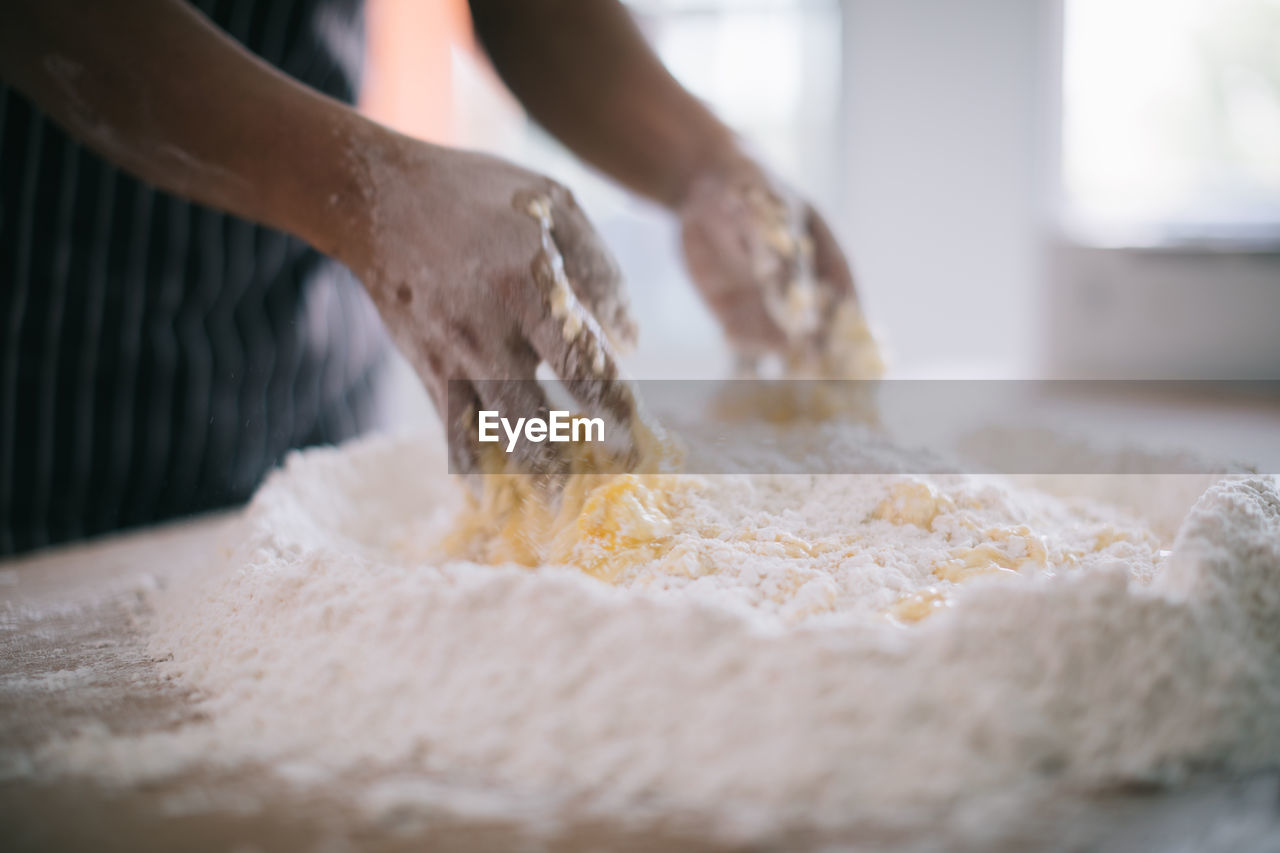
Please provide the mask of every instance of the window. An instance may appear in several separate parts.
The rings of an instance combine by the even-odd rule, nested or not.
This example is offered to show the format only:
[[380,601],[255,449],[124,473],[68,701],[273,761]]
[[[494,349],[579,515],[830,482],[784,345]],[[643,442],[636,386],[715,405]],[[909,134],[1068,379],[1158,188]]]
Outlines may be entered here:
[[1144,243],[1183,242],[1206,238],[1263,239],[1280,237],[1280,0],[1065,0],[1063,186],[1068,222],[1093,232],[1141,236]]

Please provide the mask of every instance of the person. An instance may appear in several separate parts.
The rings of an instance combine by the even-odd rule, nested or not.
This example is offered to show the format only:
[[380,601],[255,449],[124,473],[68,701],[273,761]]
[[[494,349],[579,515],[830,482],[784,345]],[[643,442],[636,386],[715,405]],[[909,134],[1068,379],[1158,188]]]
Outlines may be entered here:
[[[613,346],[634,336],[617,265],[566,187],[499,158],[412,139],[377,124],[351,108],[359,89],[362,11],[357,0],[0,0],[0,502],[0,555],[242,502],[289,448],[345,439],[374,425],[388,335],[408,359],[444,417],[448,380],[532,378],[542,361],[567,380],[617,376]],[[624,7],[613,0],[471,0],[474,30],[500,76],[534,119],[587,162],[678,216],[691,275],[737,348],[756,352],[780,348],[792,336],[772,304],[804,256],[828,303],[854,293],[847,264],[822,217],[764,171],[723,123],[672,78],[653,54]],[[588,409],[625,408],[621,400],[583,400]],[[573,316],[553,291],[559,281],[570,289]],[[805,335],[822,335],[822,313]]]

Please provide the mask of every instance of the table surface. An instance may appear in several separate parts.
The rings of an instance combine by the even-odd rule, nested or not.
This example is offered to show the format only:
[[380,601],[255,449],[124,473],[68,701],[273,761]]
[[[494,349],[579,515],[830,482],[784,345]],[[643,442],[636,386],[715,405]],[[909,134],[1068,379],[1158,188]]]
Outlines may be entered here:
[[[567,821],[554,830],[532,830],[517,817],[432,814],[427,822],[371,823],[353,810],[341,790],[297,789],[260,770],[193,772],[171,781],[121,790],[77,779],[43,779],[15,770],[12,757],[91,719],[114,731],[137,733],[169,729],[197,715],[183,689],[161,677],[136,624],[139,579],[182,570],[210,557],[227,541],[236,516],[228,512],[0,563],[0,757],[0,835],[7,850],[85,849],[170,850],[286,849],[475,850],[527,847],[563,850],[734,850],[733,844],[702,836],[689,827],[587,820]],[[1280,849],[1280,773],[1261,773],[1242,778],[1201,778],[1173,788],[1075,793],[1004,831],[998,849],[1202,850],[1213,849]],[[923,829],[904,838],[872,832],[838,840],[873,849],[957,849],[953,839],[938,839]],[[793,832],[772,840],[764,849],[804,849],[830,840]],[[49,677],[61,671],[85,677]]]

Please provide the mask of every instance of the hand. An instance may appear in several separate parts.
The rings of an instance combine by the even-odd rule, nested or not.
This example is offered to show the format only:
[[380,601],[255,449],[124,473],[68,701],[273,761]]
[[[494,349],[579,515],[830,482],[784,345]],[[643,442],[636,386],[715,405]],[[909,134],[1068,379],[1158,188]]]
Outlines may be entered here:
[[[613,343],[630,344],[635,334],[616,264],[568,190],[550,179],[489,156],[434,146],[390,134],[375,145],[356,146],[368,192],[364,226],[344,247],[342,257],[367,286],[394,340],[421,378],[446,424],[454,464],[463,471],[476,469],[474,422],[466,418],[467,410],[488,409],[527,417],[548,403],[534,376],[540,362],[546,362],[590,415],[606,414],[622,425],[630,422],[635,402],[623,383],[595,381],[619,378]],[[564,469],[555,445],[523,443],[522,468],[542,472]],[[526,381],[493,383],[492,379]]]
[[683,247],[690,274],[724,327],[732,346],[743,356],[752,357],[775,351],[791,357],[807,357],[824,349],[838,305],[857,299],[850,269],[828,226],[813,208],[767,174],[757,163],[735,151],[693,179],[678,211],[682,226]]

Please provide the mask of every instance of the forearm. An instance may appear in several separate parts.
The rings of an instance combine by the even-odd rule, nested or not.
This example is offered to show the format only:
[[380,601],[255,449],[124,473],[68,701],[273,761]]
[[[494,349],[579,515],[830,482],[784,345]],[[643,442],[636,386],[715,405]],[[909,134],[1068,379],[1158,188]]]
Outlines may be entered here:
[[339,253],[343,208],[355,203],[360,187],[348,157],[337,155],[349,138],[364,131],[364,121],[351,110],[299,84],[250,54],[181,0],[0,0],[0,76],[27,96],[84,144],[142,179],[172,192],[302,236],[325,252]]
[[614,0],[470,0],[477,34],[505,82],[537,121],[583,158],[635,191],[673,208],[681,203],[694,176],[727,155],[734,147],[733,134],[663,68],[624,8]]

